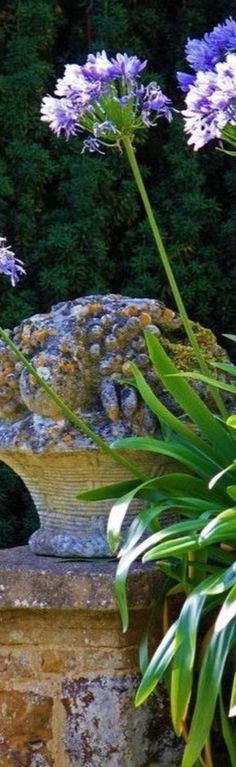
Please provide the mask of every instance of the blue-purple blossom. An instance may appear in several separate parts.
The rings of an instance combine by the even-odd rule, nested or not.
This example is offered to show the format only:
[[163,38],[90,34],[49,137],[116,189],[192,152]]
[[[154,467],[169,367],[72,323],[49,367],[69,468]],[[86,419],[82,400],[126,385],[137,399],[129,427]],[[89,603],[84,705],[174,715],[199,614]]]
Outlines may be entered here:
[[185,49],[186,58],[191,67],[195,72],[202,71],[208,71],[213,69],[217,63],[224,60],[227,53],[236,52],[236,22],[231,17],[225,20],[223,24],[219,24],[213,28],[211,32],[205,34],[202,39],[189,39]]
[[166,117],[170,121],[172,118],[171,100],[165,95],[157,84],[154,82],[148,85],[146,89],[145,95],[143,100],[142,111],[142,115],[144,123],[148,126],[156,124],[156,118],[162,116]]
[[84,148],[90,151],[102,151],[101,146],[115,146],[121,149],[122,139],[128,136],[133,140],[136,131],[148,126],[156,124],[157,118],[163,116],[171,120],[171,102],[162,92],[155,82],[146,87],[140,82],[140,76],[148,61],[142,61],[136,56],[130,56],[126,53],[117,53],[115,57],[109,58],[104,50],[95,54],[89,54],[84,65],[68,64],[65,68],[64,76],[58,80],[54,96],[47,96],[43,99],[41,109],[41,119],[49,124],[51,129],[57,136],[64,134],[67,139],[80,131],[85,132],[88,136],[85,141]]
[[59,99],[51,96],[45,96],[42,102],[41,111],[41,120],[49,123],[50,127],[54,133],[58,136],[63,132],[67,138],[77,133],[78,129],[77,123],[78,111],[69,99],[63,98]]
[[12,286],[14,286],[19,280],[22,274],[25,274],[25,271],[23,263],[21,260],[16,258],[15,255],[8,245],[6,245],[6,237],[0,237],[0,273],[4,274],[10,277]]
[[95,81],[99,81],[105,83],[111,81],[117,77],[117,73],[111,60],[108,59],[105,49],[101,52],[97,52],[94,56],[94,54],[89,54],[85,65],[81,66],[81,72],[87,80]]
[[184,93],[188,92],[188,91],[190,87],[195,81],[196,76],[188,73],[180,72],[178,70],[177,74],[177,78],[179,86]]
[[140,60],[137,56],[133,56],[129,57],[126,53],[122,54],[121,53],[117,53],[116,57],[111,59],[114,69],[115,74],[116,72],[116,77],[122,77],[128,80],[135,80],[140,74],[147,65],[147,59],[142,62]]
[[216,64],[214,71],[201,71],[197,73],[194,84],[190,87],[186,97],[186,109],[182,112],[185,119],[185,132],[190,135],[188,142],[197,151],[211,140],[221,138],[222,130],[229,124],[236,127],[236,55],[230,54],[226,57],[226,61]]
[[87,138],[86,138],[83,143],[82,154],[86,152],[84,151],[89,151],[90,153],[94,153],[105,154],[105,153],[101,148],[101,144],[99,140],[91,136]]
[[187,61],[193,70],[194,74],[178,72],[177,77],[181,89],[186,95],[185,99],[186,107],[182,112],[185,122],[185,131],[189,136],[188,143],[198,150],[213,139],[221,139],[223,130],[228,125],[235,126],[236,110],[236,21],[229,17],[223,24],[219,24],[210,32],[205,34],[203,38],[189,40],[185,49]]
[[177,71],[177,77],[180,88],[183,92],[187,92],[195,81],[196,75],[199,71],[213,71],[217,63],[223,62],[228,54],[236,52],[236,22],[231,17],[222,24],[215,26],[211,32],[205,34],[203,38],[197,39],[189,39],[186,45],[185,50],[186,58],[188,63],[195,73],[194,75]]

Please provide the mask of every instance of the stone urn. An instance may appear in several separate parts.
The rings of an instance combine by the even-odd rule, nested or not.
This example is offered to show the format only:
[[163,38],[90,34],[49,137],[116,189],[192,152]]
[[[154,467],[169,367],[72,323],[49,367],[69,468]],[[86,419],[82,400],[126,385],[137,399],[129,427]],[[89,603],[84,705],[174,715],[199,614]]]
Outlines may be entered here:
[[[135,299],[112,294],[107,296],[96,295],[65,302],[52,307],[50,313],[36,315],[24,321],[11,332],[11,337],[46,381],[51,384],[69,406],[83,417],[94,431],[110,443],[122,436],[154,434],[159,430],[153,414],[146,408],[135,389],[129,385],[130,362],[135,361],[160,397],[170,405],[167,394],[161,389],[152,369],[145,348],[143,332],[145,328],[162,337],[171,353],[177,352],[181,367],[181,350],[184,360],[190,360],[191,350],[181,340],[181,324],[177,315],[157,301],[149,299]],[[99,449],[80,431],[63,418],[61,411],[17,360],[14,354],[1,341],[0,349],[0,459],[10,466],[22,479],[30,492],[39,514],[41,526],[30,538],[29,545],[32,553],[64,557],[77,556],[102,557],[107,555],[106,530],[108,513],[112,502],[87,503],[79,501],[76,496],[83,490],[121,481],[132,476]],[[126,452],[125,457],[141,466],[143,473],[151,476],[166,471],[165,459],[148,454]],[[222,352],[211,333],[200,328],[208,353],[222,358]],[[135,501],[130,511],[138,510],[140,502]]]

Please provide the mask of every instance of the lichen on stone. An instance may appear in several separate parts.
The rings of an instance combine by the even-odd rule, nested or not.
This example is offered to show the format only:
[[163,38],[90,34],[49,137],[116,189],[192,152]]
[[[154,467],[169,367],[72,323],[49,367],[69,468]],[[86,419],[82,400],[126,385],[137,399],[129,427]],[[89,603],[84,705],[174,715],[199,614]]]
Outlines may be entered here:
[[[130,384],[130,364],[135,362],[160,398],[173,408],[174,404],[168,397],[153,372],[145,345],[144,330],[148,330],[160,337],[163,345],[177,365],[178,369],[186,371],[195,367],[194,354],[185,339],[179,316],[157,300],[145,298],[132,298],[111,294],[106,296],[94,295],[58,304],[47,314],[39,314],[26,319],[10,333],[13,341],[25,354],[40,374],[57,392],[72,409],[82,415],[93,429],[109,441],[123,435],[154,433],[157,427],[154,416],[147,410],[137,392]],[[58,444],[60,450],[70,450],[77,447],[90,445],[89,440],[64,419],[60,410],[37,383],[34,377],[16,359],[12,351],[0,342],[0,444],[10,448],[15,447],[40,452],[45,449],[54,449]],[[210,360],[227,358],[211,331],[193,324],[198,339],[206,356]],[[205,389],[201,387],[202,393],[205,397]]]

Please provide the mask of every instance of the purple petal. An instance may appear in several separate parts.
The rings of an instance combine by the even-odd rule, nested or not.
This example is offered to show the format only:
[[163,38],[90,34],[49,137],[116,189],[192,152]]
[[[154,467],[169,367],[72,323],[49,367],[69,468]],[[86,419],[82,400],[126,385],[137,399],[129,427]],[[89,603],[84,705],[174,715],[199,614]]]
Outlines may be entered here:
[[10,277],[12,286],[14,286],[19,280],[22,274],[26,274],[24,267],[23,262],[15,257],[15,255],[8,245],[6,247],[6,238],[0,236],[0,273],[4,274]]
[[194,83],[195,79],[195,76],[187,73],[181,72],[177,72],[177,77],[178,83],[180,87],[183,92],[188,92],[190,86]]

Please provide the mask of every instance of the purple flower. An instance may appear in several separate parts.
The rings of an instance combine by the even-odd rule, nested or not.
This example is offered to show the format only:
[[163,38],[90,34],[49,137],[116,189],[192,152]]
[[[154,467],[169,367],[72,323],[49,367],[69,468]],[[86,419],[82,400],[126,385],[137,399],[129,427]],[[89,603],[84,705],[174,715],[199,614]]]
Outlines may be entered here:
[[109,82],[112,80],[123,77],[127,80],[134,80],[146,66],[147,61],[142,61],[136,56],[130,56],[126,53],[123,54],[117,53],[115,58],[108,59],[105,49],[101,53],[99,52],[95,55],[90,53],[86,62],[80,69],[85,78],[87,78],[93,81]]
[[200,71],[212,71],[218,62],[223,62],[228,54],[236,51],[236,22],[231,17],[222,24],[217,25],[211,32],[205,34],[203,38],[197,39],[189,39],[185,49],[187,61],[195,73],[195,75],[188,74],[181,72],[177,72],[177,77],[180,88],[183,92],[187,92],[195,80],[196,75]]
[[58,136],[62,133],[65,133],[67,139],[71,136],[76,134],[78,129],[77,125],[78,111],[69,99],[63,98],[60,99],[49,96],[45,96],[42,102],[41,111],[41,120],[49,123],[50,127],[54,133]]
[[10,277],[12,286],[14,286],[19,280],[21,275],[26,273],[24,267],[23,262],[15,257],[15,255],[8,245],[6,247],[6,238],[0,236],[0,272]]
[[54,96],[46,96],[43,100],[41,108],[41,119],[49,124],[52,131],[58,136],[62,133],[68,138],[80,131],[90,135],[85,141],[83,150],[98,151],[100,146],[115,146],[121,148],[123,138],[128,136],[133,140],[136,129],[140,130],[143,124],[148,125],[155,125],[157,117],[163,116],[170,120],[171,116],[170,100],[165,96],[155,83],[151,83],[146,89],[139,81],[140,75],[148,62],[140,60],[137,56],[130,56],[126,53],[117,53],[114,58],[109,59],[105,50],[94,54],[89,54],[84,65],[70,64],[65,67],[64,76],[58,80]]
[[195,75],[189,74],[190,73],[177,72],[177,77],[178,83],[180,87],[183,92],[188,92],[190,86],[194,83],[195,79]]
[[106,120],[102,123],[94,123],[93,133],[94,133],[95,138],[105,137],[106,135],[108,136],[111,134],[115,134],[119,133],[119,132],[116,127],[112,122],[111,120]]
[[185,49],[187,61],[195,72],[212,70],[218,62],[223,61],[227,53],[236,51],[236,22],[231,17],[225,20],[225,22],[214,27],[210,33],[206,33],[202,39],[189,39]]
[[93,81],[108,82],[116,78],[117,74],[114,69],[113,63],[108,59],[105,49],[101,52],[97,52],[96,55],[92,54],[89,54],[86,63],[81,68],[81,72],[86,79]]
[[144,98],[142,108],[142,117],[145,125],[149,126],[155,124],[155,119],[161,116],[165,117],[170,121],[172,118],[171,102],[169,98],[162,92],[159,86],[155,83],[151,83],[147,86]]
[[236,126],[236,56],[233,54],[229,54],[223,63],[219,62],[215,67],[214,71],[201,71],[197,73],[194,84],[190,87],[186,97],[186,108],[182,113],[185,119],[185,132],[191,136],[188,141],[189,145],[193,145],[196,151],[213,139],[220,139],[223,128],[228,124]]
[[115,77],[122,77],[128,80],[135,80],[146,66],[147,64],[147,60],[141,61],[137,56],[133,56],[129,57],[126,53],[122,54],[121,53],[117,53],[116,57],[111,60],[114,68],[114,72],[116,73]]
[[55,95],[69,100],[80,111],[87,107],[91,101],[99,98],[102,88],[101,82],[98,80],[91,81],[83,75],[81,68],[77,65],[66,65],[64,76],[57,81],[55,92]]
[[105,152],[103,152],[101,148],[101,144],[99,140],[97,140],[91,136],[84,140],[83,144],[82,153],[81,151],[82,154],[87,150],[92,153],[96,152],[100,154],[105,154]]

